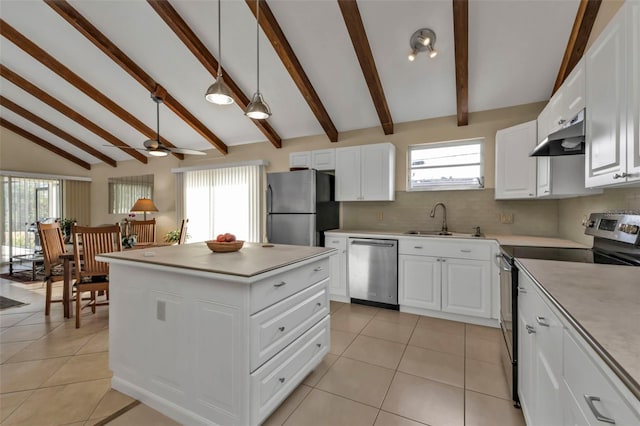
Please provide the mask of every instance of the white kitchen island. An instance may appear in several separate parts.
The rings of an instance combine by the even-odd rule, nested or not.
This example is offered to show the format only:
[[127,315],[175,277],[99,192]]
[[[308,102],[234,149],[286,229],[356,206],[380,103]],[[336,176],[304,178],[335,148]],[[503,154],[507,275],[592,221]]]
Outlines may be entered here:
[[109,363],[113,372],[112,387],[144,403],[183,424],[255,425],[261,423],[320,362],[329,349],[330,339],[329,314],[329,256],[334,249],[280,245],[265,247],[259,244],[246,244],[240,251],[231,253],[212,253],[203,242],[185,245],[106,254],[98,259],[110,262]]

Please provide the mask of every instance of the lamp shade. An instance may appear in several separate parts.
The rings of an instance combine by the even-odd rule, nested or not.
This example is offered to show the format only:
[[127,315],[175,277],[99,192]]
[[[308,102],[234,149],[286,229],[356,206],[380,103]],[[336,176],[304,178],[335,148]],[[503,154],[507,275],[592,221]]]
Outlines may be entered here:
[[133,212],[157,212],[158,210],[151,199],[147,198],[141,198],[136,201],[136,202],[130,211]]

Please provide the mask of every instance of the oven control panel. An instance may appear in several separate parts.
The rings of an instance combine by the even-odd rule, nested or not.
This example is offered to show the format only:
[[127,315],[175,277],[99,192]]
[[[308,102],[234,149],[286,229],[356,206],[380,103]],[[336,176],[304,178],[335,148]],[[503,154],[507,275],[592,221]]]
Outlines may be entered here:
[[585,234],[605,239],[637,245],[640,244],[640,214],[601,213],[592,213],[587,221],[585,221]]

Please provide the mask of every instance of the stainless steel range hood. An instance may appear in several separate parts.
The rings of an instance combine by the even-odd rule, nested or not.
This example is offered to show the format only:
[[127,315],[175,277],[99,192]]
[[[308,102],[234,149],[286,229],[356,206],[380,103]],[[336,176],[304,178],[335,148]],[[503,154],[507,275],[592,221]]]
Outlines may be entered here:
[[585,153],[585,126],[584,117],[585,111],[583,109],[571,120],[561,129],[551,134],[539,144],[534,149],[529,155],[534,157],[539,156],[550,156],[579,155]]

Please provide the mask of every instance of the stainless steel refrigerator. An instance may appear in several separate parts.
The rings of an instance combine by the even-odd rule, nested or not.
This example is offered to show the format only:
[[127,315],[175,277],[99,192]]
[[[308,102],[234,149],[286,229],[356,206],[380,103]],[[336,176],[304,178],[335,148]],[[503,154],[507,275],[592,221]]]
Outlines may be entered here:
[[286,244],[310,246],[324,246],[324,231],[339,228],[339,203],[335,201],[334,176],[314,170],[301,170],[292,172],[267,173],[267,238],[269,242],[277,244]]

